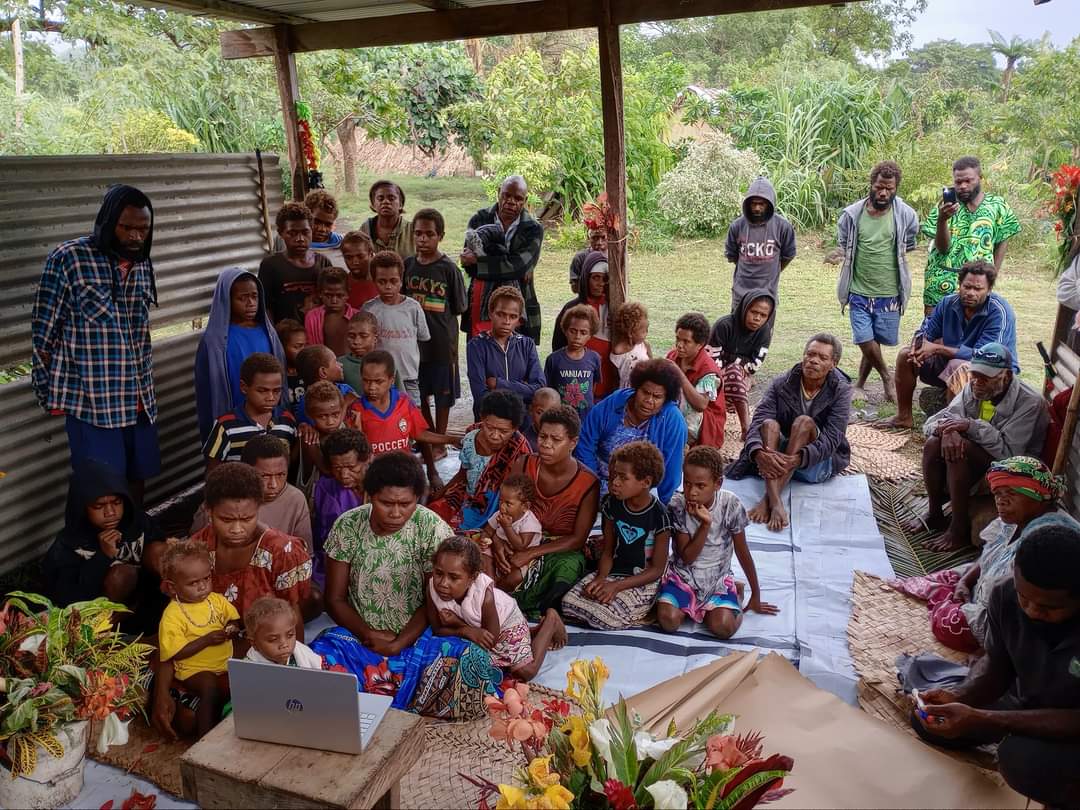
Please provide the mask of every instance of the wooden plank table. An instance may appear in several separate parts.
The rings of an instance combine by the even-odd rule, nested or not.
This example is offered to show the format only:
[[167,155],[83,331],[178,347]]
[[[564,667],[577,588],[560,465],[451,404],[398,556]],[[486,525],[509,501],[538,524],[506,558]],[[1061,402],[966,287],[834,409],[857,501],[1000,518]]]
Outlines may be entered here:
[[225,719],[182,757],[180,765],[184,797],[205,809],[246,807],[281,808],[385,808],[398,807],[398,784],[422,755],[425,745],[424,722],[419,716],[391,709],[377,728],[374,738],[360,755],[351,755],[242,739],[236,737],[233,716]]

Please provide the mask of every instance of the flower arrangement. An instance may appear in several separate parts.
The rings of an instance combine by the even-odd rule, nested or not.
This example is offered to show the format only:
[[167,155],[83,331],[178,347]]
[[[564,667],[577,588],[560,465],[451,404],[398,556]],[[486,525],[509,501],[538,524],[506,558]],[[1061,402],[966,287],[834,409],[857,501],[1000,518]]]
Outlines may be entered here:
[[619,216],[611,206],[606,192],[602,192],[595,202],[587,202],[582,207],[582,218],[587,230],[601,230],[605,232],[610,242],[616,242],[620,241],[618,234],[621,223]]
[[557,699],[531,705],[527,684],[505,684],[503,699],[486,698],[493,737],[521,750],[525,764],[516,770],[514,784],[496,784],[477,777],[465,777],[482,790],[479,808],[490,809],[489,800],[497,794],[496,810],[569,810],[573,808],[609,808],[613,810],[646,810],[650,808],[699,808],[703,810],[744,810],[791,792],[780,787],[793,766],[793,759],[781,755],[763,756],[762,736],[755,734],[734,736],[734,716],[714,712],[687,730],[679,730],[673,722],[661,738],[641,728],[641,719],[630,712],[624,700],[605,710],[601,695],[609,673],[601,658],[590,661],[575,660],[568,673],[567,694],[580,708],[580,714],[572,713],[569,702]]
[[1049,211],[1055,220],[1055,230],[1062,242],[1059,249],[1058,273],[1062,272],[1065,268],[1074,245],[1074,240],[1080,237],[1076,227],[1077,208],[1080,203],[1080,166],[1072,165],[1063,165],[1052,175],[1052,186],[1055,198],[1049,203]]
[[0,613],[0,759],[14,778],[32,773],[37,765],[37,745],[58,758],[64,755],[64,747],[54,730],[64,724],[87,720],[99,723],[98,751],[127,740],[127,723],[144,702],[151,645],[127,642],[112,626],[112,613],[127,610],[123,605],[101,598],[57,609],[49,600],[36,594],[13,592]]

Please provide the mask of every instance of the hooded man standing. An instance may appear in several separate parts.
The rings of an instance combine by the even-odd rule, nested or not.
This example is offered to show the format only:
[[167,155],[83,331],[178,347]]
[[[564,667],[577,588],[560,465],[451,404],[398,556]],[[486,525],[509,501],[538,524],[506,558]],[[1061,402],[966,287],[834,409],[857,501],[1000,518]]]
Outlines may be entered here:
[[732,288],[732,312],[736,309],[744,294],[754,289],[765,288],[778,301],[779,274],[796,256],[796,242],[794,228],[785,218],[775,212],[775,190],[767,178],[759,177],[751,183],[743,201],[743,215],[735,220],[729,227],[725,251],[726,258],[735,265]]
[[141,502],[145,481],[160,471],[150,336],[149,304],[156,304],[156,287],[150,255],[153,227],[153,208],[147,196],[132,186],[114,185],[108,189],[96,218],[93,234],[59,244],[46,260],[31,312],[33,359],[32,384],[40,405],[48,412],[65,416],[72,463],[74,467],[92,459],[107,464],[128,479],[135,502]]

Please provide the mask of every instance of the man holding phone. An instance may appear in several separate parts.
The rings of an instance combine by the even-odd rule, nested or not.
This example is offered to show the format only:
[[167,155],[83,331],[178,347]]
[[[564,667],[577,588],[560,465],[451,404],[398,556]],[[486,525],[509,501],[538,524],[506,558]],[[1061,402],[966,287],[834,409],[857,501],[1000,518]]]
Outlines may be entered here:
[[922,693],[913,710],[910,724],[923,740],[943,748],[959,749],[996,742],[999,773],[1015,791],[1047,807],[1080,807],[1080,531],[1064,525],[1045,525],[1026,534],[1016,552],[1012,575],[999,581],[990,596],[987,611],[987,641],[985,654],[976,661],[964,682],[950,689],[931,689]]
[[924,306],[927,316],[944,297],[957,292],[957,273],[964,264],[974,261],[992,262],[999,272],[1004,259],[1007,240],[1020,231],[1020,225],[1014,213],[1002,197],[985,193],[982,189],[981,163],[977,157],[964,156],[953,163],[953,186],[943,190],[942,201],[930,212],[920,232],[931,239],[924,288]]

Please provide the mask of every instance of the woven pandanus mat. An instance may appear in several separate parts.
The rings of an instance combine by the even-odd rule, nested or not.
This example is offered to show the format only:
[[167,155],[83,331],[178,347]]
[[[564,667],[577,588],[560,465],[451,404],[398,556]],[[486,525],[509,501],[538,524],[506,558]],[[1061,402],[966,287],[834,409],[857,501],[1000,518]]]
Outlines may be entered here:
[[[98,754],[91,745],[86,754],[92,759],[144,778],[165,791],[176,796],[181,796],[180,758],[194,743],[189,740],[166,740],[138,714],[129,724],[129,741],[126,745],[110,747],[106,753]],[[99,733],[96,725],[92,733]]]
[[[851,461],[843,474],[849,475],[862,474],[881,480],[896,482],[921,478],[921,447],[911,440],[913,434],[907,430],[892,430],[875,428],[867,424],[855,422],[848,426],[847,436],[851,450]],[[738,420],[729,414],[724,433],[724,444],[720,449],[725,462],[730,462],[737,458],[743,446]]]
[[[853,578],[852,593],[852,611],[848,626],[849,651],[859,678],[857,686],[858,701],[864,711],[916,737],[909,723],[910,709],[907,699],[901,692],[895,661],[902,654],[930,653],[957,663],[965,663],[968,656],[944,646],[931,633],[928,608],[924,602],[897,591],[881,579],[863,572],[856,571]],[[995,768],[992,749],[979,748],[966,751],[946,752],[986,770]]]
[[[515,769],[525,764],[520,748],[511,749],[503,742],[494,739],[489,735],[490,721],[487,717],[475,721],[457,722],[427,721],[425,754],[400,782],[400,799],[402,807],[421,809],[426,808],[473,808],[478,805],[479,789],[463,778],[461,774],[482,777],[494,783],[510,783]],[[530,684],[528,702],[536,706],[543,700],[555,698],[569,701],[572,713],[579,713],[576,705],[564,693]]]

